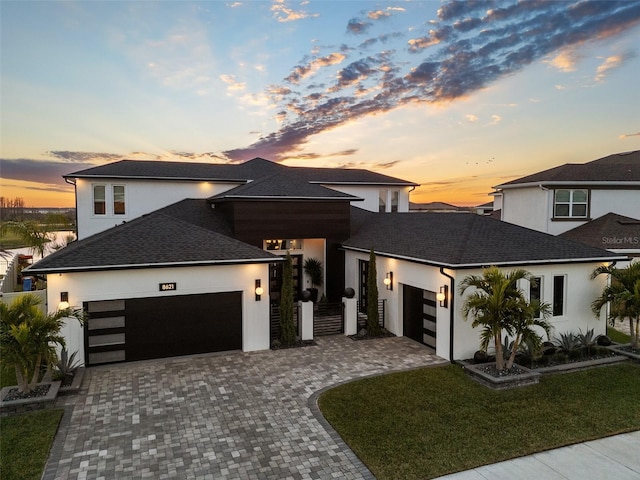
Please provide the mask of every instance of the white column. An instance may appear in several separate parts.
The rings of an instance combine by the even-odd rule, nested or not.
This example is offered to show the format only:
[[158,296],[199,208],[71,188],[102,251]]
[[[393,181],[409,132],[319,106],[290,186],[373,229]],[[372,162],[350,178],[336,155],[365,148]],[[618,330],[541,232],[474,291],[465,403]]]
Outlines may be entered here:
[[310,300],[306,302],[300,301],[298,303],[299,307],[300,323],[301,333],[300,331],[301,340],[313,340],[313,304]]
[[344,334],[348,336],[357,334],[357,298],[349,298],[343,297],[342,300],[344,307]]

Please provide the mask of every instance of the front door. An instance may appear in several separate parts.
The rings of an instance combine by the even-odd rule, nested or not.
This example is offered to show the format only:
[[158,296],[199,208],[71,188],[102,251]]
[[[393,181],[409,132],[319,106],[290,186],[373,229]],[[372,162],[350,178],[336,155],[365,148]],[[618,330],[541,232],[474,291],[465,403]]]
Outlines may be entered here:
[[437,320],[436,316],[437,306],[436,293],[431,291],[421,289],[407,285],[403,285],[403,327],[404,335],[418,342],[426,345],[436,350],[436,337],[437,331],[436,326]]

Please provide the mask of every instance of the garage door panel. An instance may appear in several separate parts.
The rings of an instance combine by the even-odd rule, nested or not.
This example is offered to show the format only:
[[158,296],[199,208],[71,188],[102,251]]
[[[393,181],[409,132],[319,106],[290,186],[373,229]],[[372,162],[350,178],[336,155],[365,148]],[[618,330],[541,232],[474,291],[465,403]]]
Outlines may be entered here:
[[87,363],[93,365],[104,363],[140,360],[210,352],[242,349],[242,292],[219,293],[142,298],[112,301],[88,302],[84,305],[91,314],[86,330]]
[[127,342],[126,351],[128,360],[136,360],[238,349],[242,349],[242,326],[241,292],[135,299],[126,300],[127,328],[126,326]]

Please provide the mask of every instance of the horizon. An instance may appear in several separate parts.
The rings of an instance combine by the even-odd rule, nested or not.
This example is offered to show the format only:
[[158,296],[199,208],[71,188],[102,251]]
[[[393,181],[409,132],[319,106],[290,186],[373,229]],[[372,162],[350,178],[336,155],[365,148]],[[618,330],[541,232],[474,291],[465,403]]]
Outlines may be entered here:
[[640,149],[640,127],[638,121],[640,62],[640,1],[425,1],[269,1],[243,2],[0,2],[2,57],[0,77],[2,141],[0,147],[2,196],[23,198],[28,208],[75,208],[74,187],[64,182],[62,175],[121,159],[230,163],[261,157],[290,166],[366,169],[421,184],[410,196],[414,203],[444,202],[458,206],[476,206],[489,202],[495,185],[567,163],[584,163],[616,153]]

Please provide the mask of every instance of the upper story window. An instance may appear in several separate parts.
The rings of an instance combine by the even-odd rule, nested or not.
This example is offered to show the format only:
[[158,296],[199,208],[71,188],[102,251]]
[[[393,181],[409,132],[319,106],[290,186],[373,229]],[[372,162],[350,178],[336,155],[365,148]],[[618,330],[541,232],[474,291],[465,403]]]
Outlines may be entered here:
[[96,215],[106,215],[106,189],[105,185],[93,185],[93,204],[94,202],[93,213]]
[[293,250],[303,250],[303,239],[270,239],[264,241],[264,249],[269,250],[286,250],[284,251]]
[[391,191],[391,212],[396,212],[398,211],[399,199],[399,191],[395,190]]
[[588,214],[588,203],[589,199],[588,190],[580,189],[560,189],[555,190],[554,209],[554,218],[586,218]]
[[387,191],[388,190],[384,189],[379,191],[379,212],[386,212],[387,198]]
[[113,185],[113,213],[116,215],[125,215],[125,185]]

